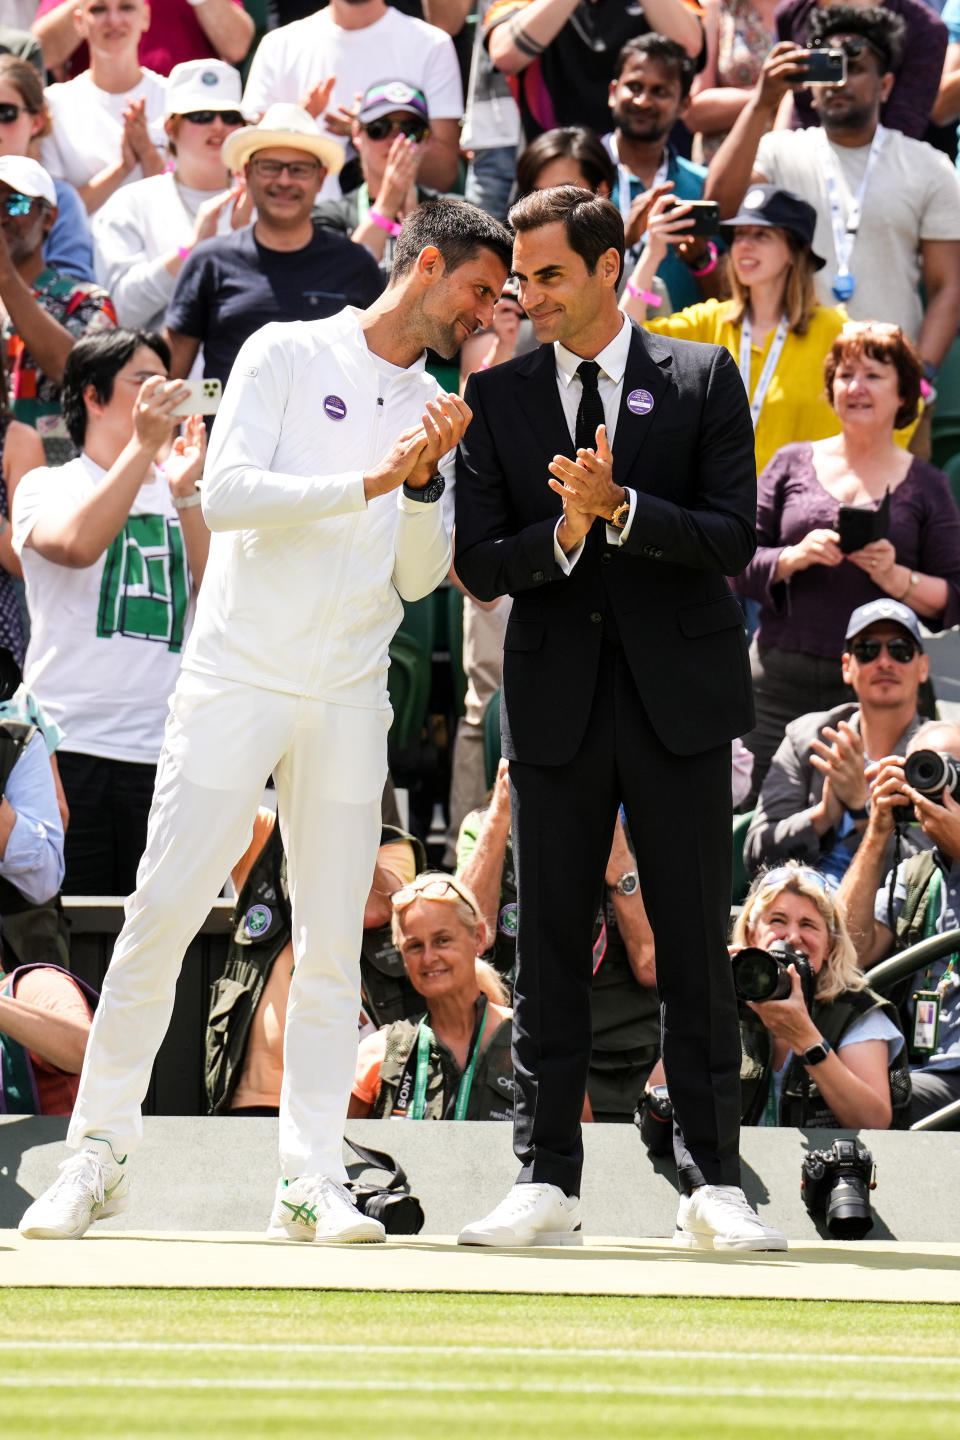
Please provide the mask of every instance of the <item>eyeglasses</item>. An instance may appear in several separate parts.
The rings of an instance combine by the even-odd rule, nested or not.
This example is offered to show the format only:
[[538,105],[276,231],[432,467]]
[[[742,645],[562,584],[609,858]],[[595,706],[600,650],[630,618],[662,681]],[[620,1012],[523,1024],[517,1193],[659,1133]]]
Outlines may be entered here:
[[11,217],[22,217],[29,214],[34,198],[14,192],[4,198],[1,203],[6,214]]
[[[221,119],[225,126],[240,126],[244,124],[244,116],[237,110],[200,110],[182,113],[182,118],[196,125],[205,125],[213,123],[217,119]],[[0,120],[2,120],[2,107],[0,107]]]
[[763,873],[758,879],[756,886],[757,892],[785,883],[791,880],[802,880],[815,886],[825,893],[829,893],[830,887],[828,882],[824,875],[817,871],[807,867],[793,866],[780,866]]
[[890,658],[899,664],[905,665],[911,662],[920,649],[914,640],[908,637],[897,636],[889,639],[871,638],[855,640],[851,646],[851,653],[860,664],[874,663],[885,648]]
[[380,141],[400,133],[421,143],[429,133],[429,126],[422,121],[412,116],[399,119],[383,116],[362,124],[362,128],[371,140]]
[[890,55],[866,37],[859,35],[840,37],[832,36],[820,36],[810,42],[811,48],[821,49],[841,49],[847,57],[855,59],[862,55],[865,50],[871,50],[881,61],[884,66],[889,68],[890,62]]
[[0,103],[0,124],[7,125],[14,123],[21,113],[27,112],[28,107],[10,102]]
[[464,891],[452,878],[431,876],[426,874],[416,878],[412,883],[397,890],[391,897],[391,903],[394,910],[399,911],[405,908],[418,899],[444,900],[452,894],[467,905],[477,920],[482,918],[475,900]]
[[840,334],[840,338],[851,338],[856,336],[872,334],[887,337],[900,337],[902,333],[900,326],[888,322],[866,321],[846,321],[842,327]]
[[263,179],[269,181],[279,179],[285,169],[290,179],[296,182],[308,182],[314,180],[323,167],[317,162],[281,162],[271,159],[254,158],[250,162],[251,168]]

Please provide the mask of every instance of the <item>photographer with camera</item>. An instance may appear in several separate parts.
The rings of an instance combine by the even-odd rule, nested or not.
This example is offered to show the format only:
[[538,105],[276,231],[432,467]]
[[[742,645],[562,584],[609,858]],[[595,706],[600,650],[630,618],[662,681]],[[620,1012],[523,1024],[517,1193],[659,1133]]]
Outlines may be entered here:
[[[932,721],[915,733],[905,760],[886,759],[874,783],[866,832],[837,896],[864,970],[868,970],[890,954],[960,926],[960,726]],[[913,1097],[909,1116],[911,1124],[960,1098],[960,978],[956,953],[911,976],[901,989],[901,1013],[910,1046]],[[914,816],[936,848],[913,855],[886,873],[885,854],[897,827]]]

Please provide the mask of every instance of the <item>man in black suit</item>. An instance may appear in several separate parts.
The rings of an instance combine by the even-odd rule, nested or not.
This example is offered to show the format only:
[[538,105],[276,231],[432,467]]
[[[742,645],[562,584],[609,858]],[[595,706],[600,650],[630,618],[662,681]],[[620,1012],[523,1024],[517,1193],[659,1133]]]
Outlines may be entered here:
[[616,294],[623,256],[623,223],[614,205],[572,186],[525,196],[510,212],[516,235],[513,264],[541,348],[531,354],[471,378],[465,395],[474,417],[457,459],[456,567],[466,587],[482,601],[509,592],[515,598],[504,644],[502,751],[510,760],[519,923],[514,1048],[517,1095],[514,1143],[522,1167],[518,1182],[492,1214],[461,1232],[460,1243],[503,1245],[579,1243],[582,1148],[579,1121],[590,1054],[591,936],[618,806],[623,803],[655,939],[667,1078],[678,1124],[675,1146],[682,1191],[675,1243],[722,1249],[785,1249],[784,1236],[761,1223],[739,1188],[739,1037],[734,989],[725,941],[731,882],[730,740],[751,725],[750,679],[741,613],[724,577],[740,572],[755,550],[756,477],[750,412],[736,365],[726,349],[647,336],[622,316]]

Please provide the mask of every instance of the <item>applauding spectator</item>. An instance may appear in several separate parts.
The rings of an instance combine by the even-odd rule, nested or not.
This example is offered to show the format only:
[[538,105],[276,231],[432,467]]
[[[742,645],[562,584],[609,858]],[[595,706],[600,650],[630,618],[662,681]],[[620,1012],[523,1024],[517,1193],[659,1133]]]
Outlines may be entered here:
[[[155,0],[150,9],[149,26],[140,39],[139,58],[144,66],[161,75],[169,74],[174,65],[194,59],[218,57],[236,64],[244,61],[255,32],[254,20],[245,10],[242,0]],[[74,18],[78,0],[40,0],[34,31],[41,39],[48,69],[56,69],[66,65],[71,75],[77,75],[87,67],[89,58],[86,44],[81,41]]]
[[220,61],[200,60],[176,66],[169,79],[165,102],[165,125],[169,148],[175,159],[175,169],[131,184],[116,192],[96,214],[93,225],[98,277],[111,294],[121,325],[151,329],[161,327],[184,261],[200,241],[229,231],[246,218],[237,205],[238,191],[230,188],[230,175],[221,155],[223,141],[243,124],[240,78],[234,68]]

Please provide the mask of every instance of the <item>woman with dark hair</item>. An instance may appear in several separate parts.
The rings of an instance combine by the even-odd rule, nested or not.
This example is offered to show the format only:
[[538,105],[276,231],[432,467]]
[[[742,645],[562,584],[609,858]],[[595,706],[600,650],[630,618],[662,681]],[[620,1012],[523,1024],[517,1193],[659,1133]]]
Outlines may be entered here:
[[[758,491],[758,551],[736,583],[740,593],[760,603],[760,621],[751,656],[758,725],[744,740],[755,755],[754,786],[758,789],[787,722],[809,711],[830,709],[848,698],[841,672],[845,620],[857,606],[888,596],[909,605],[933,631],[960,624],[960,518],[946,475],[896,445],[894,431],[916,417],[923,369],[916,349],[896,325],[847,321],[825,359],[826,395],[838,418],[840,434],[791,444],[779,449],[760,476]],[[879,538],[865,544],[840,530],[856,523],[861,530],[868,516]],[[854,506],[863,516],[839,515]]]
[[0,346],[0,568],[0,645],[10,650],[22,668],[26,640],[19,589],[14,580],[22,577],[22,568],[12,545],[10,518],[14,494],[19,481],[27,472],[45,464],[42,440],[35,429],[12,418],[7,397],[6,374],[3,353]]

